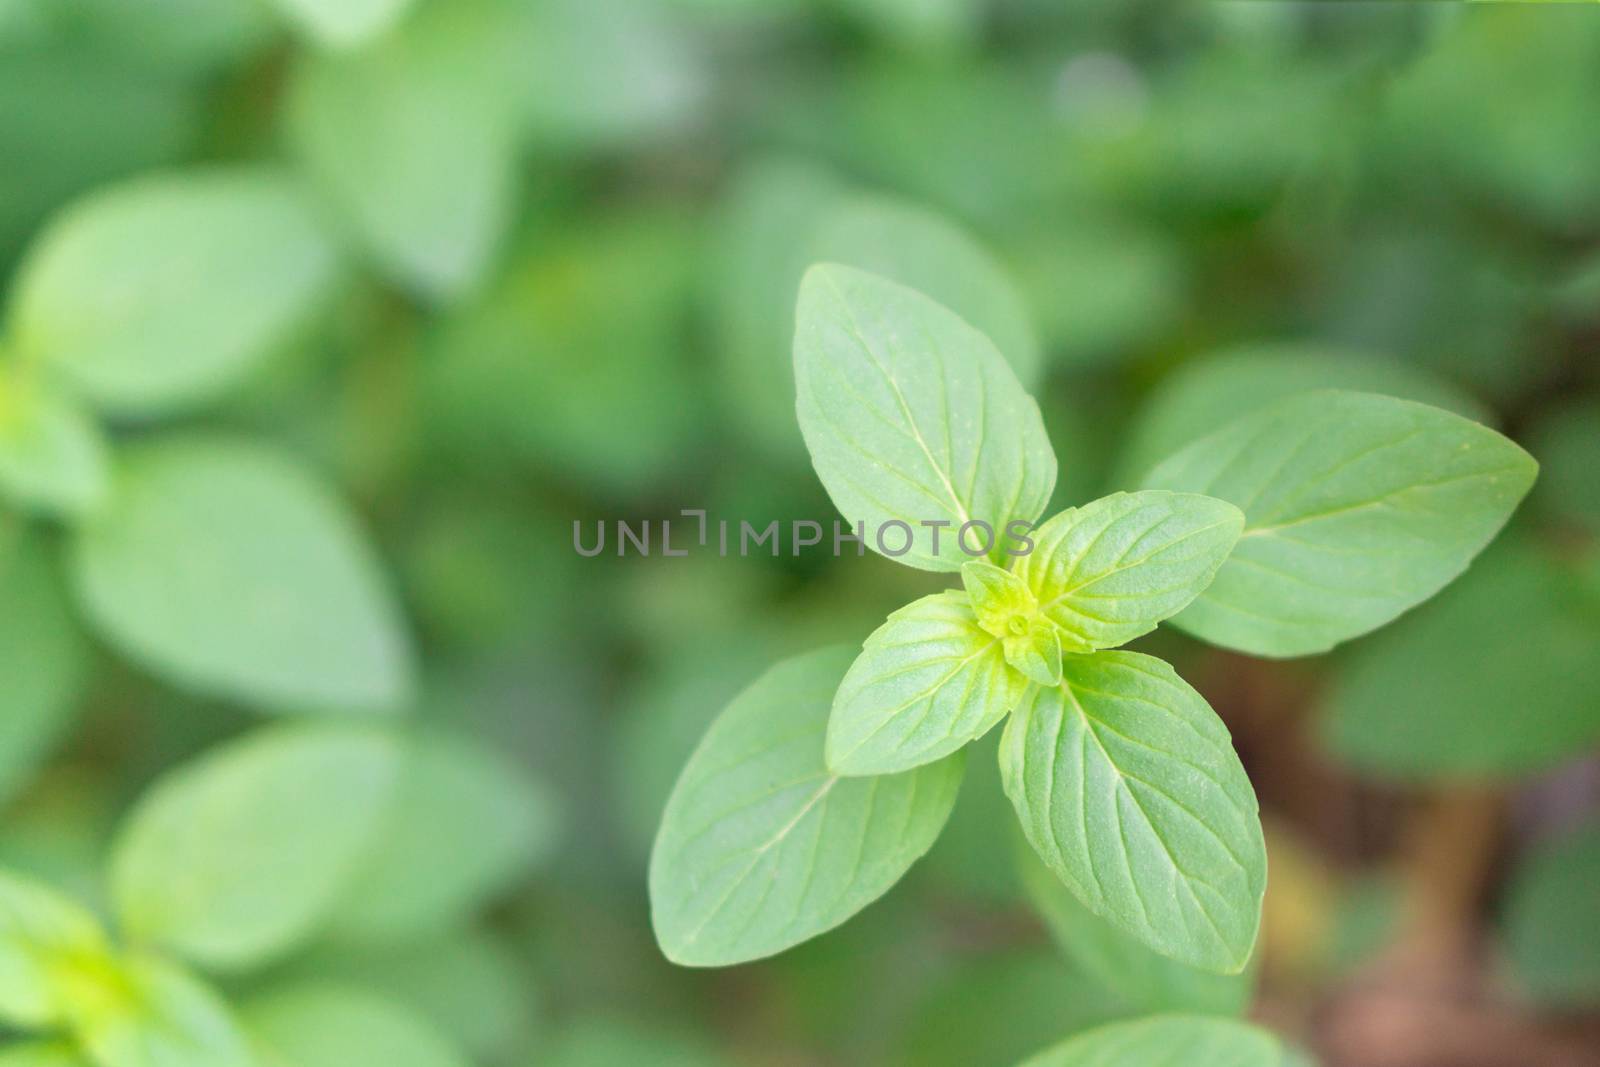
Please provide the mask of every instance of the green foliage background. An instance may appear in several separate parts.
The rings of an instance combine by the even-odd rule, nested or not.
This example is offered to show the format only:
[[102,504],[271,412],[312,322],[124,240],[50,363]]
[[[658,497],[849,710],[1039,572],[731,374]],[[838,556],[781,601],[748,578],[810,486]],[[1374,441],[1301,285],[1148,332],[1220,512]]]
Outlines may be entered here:
[[[1337,1064],[1350,1046],[1318,1013],[1405,933],[1419,812],[1485,792],[1512,813],[1492,869],[1445,873],[1485,884],[1469,915],[1481,995],[1534,1042],[1555,1013],[1586,1026],[1600,997],[1600,920],[1594,905],[1600,665],[1600,23],[1585,6],[992,0],[0,0],[0,997],[0,1064],[129,1067],[263,1061],[274,1065],[1011,1064],[1090,1025],[1168,1009],[1257,1016]],[[902,889],[828,937],[769,961],[711,974],[672,967],[652,940],[644,895],[647,852],[669,787],[710,719],[779,656],[865,637],[887,612],[943,584],[871,555],[579,557],[571,527],[641,520],[833,520],[796,425],[789,350],[800,273],[824,258],[890,275],[947,303],[987,333],[1041,402],[1061,470],[1050,512],[1138,482],[1181,445],[1272,400],[1327,386],[1417,398],[1497,425],[1540,459],[1541,482],[1502,540],[1436,601],[1330,655],[1281,665],[1218,652],[1166,629],[1138,643],[1177,662],[1229,724],[1263,803],[1272,868],[1263,948],[1244,979],[1197,978],[1095,924],[1018,849],[989,738],[977,745],[948,830]],[[59,905],[92,910],[57,924],[81,967],[34,973],[14,946],[47,943],[26,917]]]

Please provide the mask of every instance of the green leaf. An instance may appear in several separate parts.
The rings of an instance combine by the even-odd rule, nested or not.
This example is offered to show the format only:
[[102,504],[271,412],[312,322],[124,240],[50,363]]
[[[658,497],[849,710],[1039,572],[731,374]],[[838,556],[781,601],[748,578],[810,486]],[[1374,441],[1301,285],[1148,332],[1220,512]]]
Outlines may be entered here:
[[1492,424],[1492,413],[1473,398],[1426,371],[1397,360],[1311,345],[1275,344],[1234,349],[1186,364],[1162,381],[1142,409],[1122,454],[1119,484],[1138,485],[1160,461],[1231,422],[1298,394],[1323,389],[1339,389],[1387,395],[1443,408],[1480,423]]
[[1266,857],[1255,797],[1224,726],[1204,700],[1163,661],[1134,652],[1104,652],[1065,657],[1062,686],[1038,691],[1013,713],[1001,741],[1001,776],[1029,841],[1049,867],[1090,910],[1164,955],[1195,967],[1219,973],[1236,973],[1246,965],[1255,942],[1266,875]]
[[1600,825],[1589,824],[1539,845],[1518,870],[1508,890],[1505,924],[1506,945],[1514,973],[1523,989],[1538,1003],[1564,1008],[1580,1008],[1600,1003],[1600,957],[1594,950],[1600,942],[1600,896],[1595,890],[1600,881]]
[[478,4],[428,5],[396,30],[355,51],[303,56],[292,72],[285,106],[288,142],[313,180],[351,228],[355,240],[389,278],[428,300],[445,301],[464,295],[480,281],[510,219],[515,186],[515,130],[503,92],[493,36],[498,27]]
[[307,36],[320,45],[335,48],[345,48],[359,45],[383,33],[402,19],[415,0],[273,0],[274,5]]
[[1209,588],[1174,623],[1213,644],[1265,656],[1294,656],[1320,652],[1381,626],[1435,593],[1459,574],[1500,529],[1534,481],[1538,466],[1522,449],[1492,430],[1436,408],[1372,394],[1327,391],[1301,394],[1233,423],[1165,460],[1147,479],[1152,487],[1203,492],[1236,503],[1246,512],[1246,531]]
[[1110,1024],[1076,1036],[1025,1061],[1020,1067],[1282,1067],[1288,1054],[1278,1038],[1257,1027],[1235,1021],[1203,1016],[1165,1015]]
[[653,1067],[728,1067],[729,1061],[697,1036],[674,1028],[646,1025],[629,1018],[592,1017],[579,1020],[554,1039],[543,1061],[544,1067],[615,1067],[622,1064],[649,1064]]
[[98,923],[88,911],[45,886],[0,871],[0,1020],[12,1027],[34,1030],[60,1026],[69,1015],[64,995],[63,972],[79,959],[98,958],[108,952],[108,944]]
[[285,457],[254,445],[218,438],[172,438],[128,452],[107,505],[78,530],[70,555],[80,604],[104,637],[127,655],[183,686],[248,702],[266,710],[392,711],[409,696],[412,669],[407,634],[371,549],[341,501]]
[[1093,982],[1115,994],[1130,1016],[1172,1011],[1225,1016],[1240,1016],[1250,1001],[1255,983],[1252,967],[1233,975],[1221,975],[1194,968],[1159,954],[1087,909],[1027,846],[1017,848],[1020,879],[1028,897],[1039,912],[1065,956]]
[[80,972],[69,996],[73,1009],[72,1028],[82,1048],[97,1067],[256,1067],[229,1007],[215,992],[186,971],[167,960],[138,956],[128,960],[99,960],[93,968]]
[[108,482],[106,447],[100,428],[76,403],[48,387],[26,380],[0,365],[0,493],[21,508],[69,518],[91,510],[104,498]]
[[308,984],[254,998],[243,1012],[245,1025],[255,1042],[261,1067],[346,1067],[361,1063],[382,1064],[386,1067],[468,1067],[465,1057],[444,1037],[405,1008],[373,993],[326,984]]
[[326,921],[374,841],[393,794],[402,754],[392,737],[368,728],[298,725],[263,729],[166,774],[140,801],[119,833],[112,856],[112,893],[125,930],[136,941],[165,945],[196,962],[219,969],[255,966],[298,945]]
[[0,802],[5,800],[30,777],[70,728],[85,680],[86,657],[82,639],[41,538],[0,517],[0,629],[0,678],[4,679],[3,713],[0,717]]
[[18,355],[56,368],[98,406],[119,414],[147,416],[193,408],[229,390],[293,337],[320,306],[337,275],[337,256],[291,178],[266,168],[190,172],[135,180],[99,192],[60,215],[36,242],[23,265],[12,300],[11,326]]
[[795,329],[795,295],[807,266],[817,262],[839,263],[878,274],[925,294],[948,307],[992,339],[1026,387],[1037,380],[1041,367],[1040,348],[1025,306],[1002,266],[973,238],[935,212],[909,201],[851,192],[834,174],[805,162],[768,158],[746,168],[732,183],[715,226],[712,290],[721,372],[730,414],[755,440],[783,458],[800,453],[804,446],[794,419],[795,399],[792,347]]
[[[1032,521],[1043,510],[1055,482],[1056,465],[1037,407],[990,341],[948,310],[913,290],[856,269],[828,264],[811,268],[801,283],[794,351],[800,424],[815,467],[836,506],[851,523],[865,522],[867,546],[888,555],[909,540],[909,550],[893,558],[922,569],[952,571],[971,558],[1003,559],[1011,520]],[[964,552],[958,535],[968,522],[988,523],[993,539],[986,547],[981,526],[970,529]],[[906,524],[910,532],[881,527],[892,520]]]
[[686,766],[667,805],[651,859],[650,892],[656,936],[669,960],[688,966],[730,965],[774,954],[839,925],[888,890],[932,844],[952,809],[963,769],[960,755],[899,775],[848,779],[830,774],[824,762],[824,739],[832,698],[853,655],[849,648],[833,647],[782,661],[739,695],[717,719]]
[[920,599],[893,613],[867,640],[837,689],[827,727],[826,750],[828,768],[841,775],[887,774],[927,764],[949,755],[992,728],[1020,699],[1027,680],[1008,666],[1002,639],[982,629],[966,595],[949,591]]
[[1056,515],[1032,533],[1033,550],[1015,560],[1013,570],[1038,599],[1041,613],[1061,629],[1064,649],[1071,653],[1121,645],[1154,629],[1159,622],[1179,612],[1207,587],[1237,541],[1245,519],[1234,505],[1203,495],[1146,491],[1114,494]]
[[1490,549],[1466,576],[1428,605],[1360,645],[1341,664],[1328,696],[1320,732],[1337,757],[1365,773],[1409,780],[1516,776],[1546,768],[1587,751],[1600,737],[1600,615],[1581,593],[1575,572],[1530,546],[1510,539]]
[[332,926],[340,936],[359,940],[394,941],[442,932],[465,921],[490,898],[506,890],[553,844],[555,835],[555,799],[510,757],[466,736],[426,730],[413,736],[397,790],[373,853],[346,892]]

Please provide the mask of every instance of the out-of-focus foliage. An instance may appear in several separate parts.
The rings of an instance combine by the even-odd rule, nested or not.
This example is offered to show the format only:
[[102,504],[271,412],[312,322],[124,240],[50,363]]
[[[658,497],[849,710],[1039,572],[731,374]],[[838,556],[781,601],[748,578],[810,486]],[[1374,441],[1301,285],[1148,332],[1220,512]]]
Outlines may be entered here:
[[[229,1067],[252,1049],[257,1067],[386,1062],[409,1066],[1014,1064],[1089,1027],[1158,1010],[1269,1017],[1317,1042],[1337,1032],[1343,990],[1418,913],[1409,818],[1487,782],[1515,808],[1487,893],[1499,969],[1485,981],[1532,1025],[1595,1007],[1592,832],[1549,833],[1591,803],[1600,617],[1600,171],[1593,6],[935,0],[0,0],[0,866],[38,908],[87,913],[96,925],[48,983],[28,968],[55,956],[0,908],[0,1064],[11,1067]],[[1541,462],[1541,477],[1506,539],[1432,602],[1326,658],[1269,666],[1158,632],[1137,646],[1175,662],[1226,721],[1271,820],[1294,822],[1315,878],[1272,831],[1267,932],[1247,977],[1201,979],[1138,948],[1016,863],[993,734],[974,745],[944,834],[893,893],[819,943],[712,977],[668,965],[654,946],[644,886],[648,848],[681,767],[727,703],[780,659],[866,638],[888,613],[944,584],[866,552],[717,553],[717,521],[828,521],[835,514],[800,448],[790,357],[800,276],[817,259],[878,272],[928,293],[983,330],[1039,403],[1058,472],[1046,515],[1141,481],[1174,451],[1270,404],[1331,387],[1424,402],[1503,430]],[[615,521],[651,522],[652,555],[618,554]],[[573,520],[609,539],[592,559],[573,551]],[[66,987],[73,1011],[9,997]],[[690,557],[662,556],[661,520]]]

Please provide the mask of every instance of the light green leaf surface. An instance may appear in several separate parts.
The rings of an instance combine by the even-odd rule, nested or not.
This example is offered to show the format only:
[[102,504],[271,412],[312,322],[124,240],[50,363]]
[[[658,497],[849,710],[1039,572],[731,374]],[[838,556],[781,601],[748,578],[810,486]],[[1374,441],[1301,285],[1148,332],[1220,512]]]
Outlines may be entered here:
[[1600,892],[1600,824],[1588,824],[1539,845],[1523,862],[1511,882],[1506,905],[1505,938],[1514,977],[1522,989],[1538,1003],[1568,1009],[1590,1007],[1600,1002],[1600,955],[1595,950],[1600,941]]
[[262,447],[222,438],[171,438],[127,453],[106,507],[77,531],[70,557],[79,603],[104,638],[133,659],[177,684],[272,711],[392,712],[410,695],[411,665],[408,637],[372,550],[343,502],[287,458]]
[[0,1022],[23,1029],[42,1029],[60,1025],[68,1019],[62,975],[76,960],[102,957],[109,946],[98,923],[87,910],[49,888],[22,877],[0,872]]
[[1222,723],[1201,697],[1162,660],[1124,651],[1065,656],[1063,685],[1038,691],[1013,713],[1002,738],[1000,755],[1003,783],[1017,810],[1026,837],[1047,865],[1089,909],[1167,957],[1216,973],[1236,973],[1246,965],[1255,943],[1266,876],[1265,848],[1254,793]]
[[73,1030],[94,1067],[257,1067],[229,1006],[212,989],[181,968],[161,958],[138,956],[125,961],[108,961],[102,969],[80,975],[84,983],[71,994],[74,1008]]
[[991,729],[1020,699],[1027,680],[1007,664],[1003,639],[981,629],[967,596],[954,590],[922,598],[891,614],[886,622],[868,637],[833,698],[826,739],[827,764],[834,772],[846,775],[883,774],[906,770],[943,758]]
[[139,802],[118,834],[111,863],[111,890],[125,932],[137,942],[163,945],[196,962],[218,968],[240,968],[260,964],[298,945],[326,921],[373,842],[392,797],[402,757],[395,739],[374,729],[325,725],[296,725],[264,729],[169,772]]
[[1600,737],[1600,612],[1583,596],[1575,571],[1532,546],[1511,539],[1490,549],[1468,574],[1431,603],[1355,648],[1341,663],[1328,694],[1320,731],[1335,756],[1364,773],[1408,780],[1503,778],[1543,769],[1587,751]]
[[1123,450],[1118,484],[1136,487],[1156,465],[1182,448],[1235,421],[1300,393],[1324,389],[1338,389],[1381,394],[1435,406],[1492,426],[1491,412],[1466,393],[1427,371],[1398,360],[1304,344],[1266,344],[1234,349],[1186,364],[1162,380],[1142,409]]
[[101,429],[78,404],[54,390],[0,367],[0,495],[20,508],[68,518],[81,514],[98,505],[106,493],[108,477],[106,448]]
[[1029,847],[1020,844],[1017,850],[1020,882],[1065,956],[1094,983],[1112,993],[1130,1016],[1164,1012],[1188,1012],[1235,1017],[1243,1013],[1254,991],[1254,967],[1233,975],[1221,975],[1191,967],[1159,954],[1087,909]]
[[493,896],[506,890],[553,844],[555,833],[555,799],[509,756],[467,736],[427,730],[412,737],[394,798],[374,849],[345,895],[332,925],[341,937],[375,941],[396,941],[439,933],[468,919]]
[[1440,409],[1373,394],[1326,391],[1301,394],[1236,422],[1189,446],[1157,467],[1147,480],[1151,487],[1208,493],[1239,505],[1246,514],[1246,531],[1209,588],[1173,622],[1203,640],[1262,656],[1294,656],[1315,653],[1375,629],[1431,596],[1460,573],[1500,529],[1534,481],[1538,465],[1520,448],[1494,431]]
[[886,892],[931,845],[952,809],[963,770],[960,754],[900,775],[847,779],[829,773],[823,758],[824,734],[834,693],[853,655],[849,648],[833,647],[783,660],[738,696],[715,722],[685,768],[669,800],[651,859],[649,883],[654,927],[664,953],[676,963],[699,966],[727,965],[772,955],[838,925]]
[[515,180],[514,124],[502,85],[494,21],[484,16],[491,8],[470,4],[428,5],[395,31],[353,51],[303,56],[292,72],[285,109],[288,142],[314,182],[350,227],[353,238],[386,276],[425,298],[444,302],[470,291],[481,279],[510,219]]
[[1031,1058],[1019,1067],[1282,1067],[1287,1053],[1279,1040],[1269,1032],[1242,1022],[1201,1016],[1165,1015],[1110,1024],[1077,1036]]
[[30,777],[70,728],[85,679],[85,652],[82,639],[42,539],[19,524],[0,518],[0,669],[5,694],[0,699],[0,802],[5,800]]
[[344,48],[358,45],[384,32],[404,17],[415,0],[272,0],[276,7],[305,34],[320,45],[336,48]]
[[352,1067],[357,1064],[380,1064],[384,1067],[469,1067],[464,1056],[444,1037],[406,1008],[372,993],[330,984],[308,984],[255,997],[242,1011],[244,1024],[253,1041],[259,1067]]
[[269,356],[288,343],[320,307],[338,273],[337,254],[293,179],[271,169],[200,170],[139,179],[101,191],[60,215],[36,242],[22,267],[13,297],[10,323],[18,356],[54,367],[97,406],[122,415],[158,415],[198,406],[235,386]]
[[1154,629],[1158,623],[1181,610],[1206,588],[1238,539],[1245,518],[1234,505],[1202,494],[1146,492],[1114,494],[1056,515],[1033,532],[1034,550],[1016,559],[1011,569],[1037,596],[1042,614],[1061,628],[1063,645],[1069,653],[1118,646]]
[[[879,551],[876,534],[882,524],[895,519],[910,526],[912,545],[898,560],[921,569],[952,571],[975,556],[959,547],[957,533],[969,521],[988,523],[995,534],[990,559],[1003,559],[1005,525],[1012,520],[1032,521],[1043,510],[1054,484],[1057,466],[1037,407],[992,343],[950,311],[911,289],[859,270],[830,264],[812,267],[801,284],[794,351],[800,425],[818,475],[847,521],[865,521],[869,547]],[[891,552],[902,545],[905,532],[891,528],[885,538]],[[968,534],[968,548],[982,549],[981,528]],[[921,525],[940,521],[950,524],[941,530]]]

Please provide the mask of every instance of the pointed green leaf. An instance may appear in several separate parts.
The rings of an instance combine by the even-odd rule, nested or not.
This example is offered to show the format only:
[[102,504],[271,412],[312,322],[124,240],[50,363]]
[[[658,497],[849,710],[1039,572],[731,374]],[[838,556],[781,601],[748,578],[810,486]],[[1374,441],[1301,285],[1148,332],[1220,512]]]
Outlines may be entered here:
[[254,445],[223,439],[176,438],[143,447],[127,454],[108,504],[78,530],[70,558],[80,605],[107,640],[136,660],[180,685],[249,702],[268,711],[394,711],[409,694],[411,667],[407,636],[372,549],[341,500],[283,456]]
[[494,5],[430,4],[399,27],[355,50],[303,56],[291,73],[286,106],[287,139],[310,177],[349,223],[356,241],[389,278],[426,298],[449,301],[472,289],[481,279],[511,217],[515,180],[514,118],[504,91],[494,35],[504,28],[487,16]]
[[833,698],[826,739],[827,764],[836,773],[848,775],[881,774],[907,770],[947,756],[996,725],[1021,697],[1026,680],[1007,665],[1002,639],[981,629],[965,594],[949,591],[920,599],[890,615],[887,621],[868,637]]
[[887,891],[933,843],[953,807],[964,764],[959,754],[903,774],[847,779],[828,772],[822,749],[832,698],[851,659],[851,649],[836,646],[782,661],[739,695],[717,719],[686,766],[666,807],[651,859],[649,884],[654,928],[663,951],[673,962],[694,966],[728,965],[772,955],[840,924]]
[[22,267],[12,305],[12,326],[19,356],[57,368],[99,407],[126,414],[163,414],[208,401],[234,385],[290,339],[320,305],[337,274],[337,254],[295,182],[273,170],[232,169],[143,178],[98,193],[67,211],[41,236]]
[[1521,448],[1492,430],[1434,407],[1372,394],[1323,391],[1301,394],[1222,428],[1160,464],[1147,481],[1154,487],[1207,493],[1237,503],[1247,515],[1239,543],[1210,586],[1174,623],[1211,643],[1269,657],[1318,653],[1393,620],[1449,583],[1496,534],[1533,483],[1538,465]]
[[101,429],[76,403],[56,391],[0,366],[0,494],[21,508],[70,518],[92,509],[104,498],[108,482],[106,447]]
[[72,1028],[88,1057],[99,1067],[257,1067],[231,1010],[216,992],[179,966],[161,958],[138,956],[127,960],[100,960],[94,968],[78,973],[79,985],[69,994],[73,1010]]
[[393,737],[370,729],[324,725],[297,725],[260,730],[166,774],[137,805],[118,835],[112,858],[112,893],[125,931],[136,941],[162,944],[205,966],[236,968],[259,964],[297,945],[326,921],[374,840],[391,799],[402,756]]
[[1020,1067],[1284,1067],[1289,1053],[1272,1033],[1242,1022],[1202,1016],[1163,1015],[1110,1024],[1078,1035],[1025,1061]]
[[1065,956],[1095,983],[1115,994],[1130,1016],[1173,1011],[1234,1017],[1243,1013],[1251,998],[1255,982],[1252,968],[1228,976],[1194,968],[1158,953],[1087,909],[1028,845],[1017,846],[1020,881]]
[[103,957],[109,947],[100,925],[87,910],[50,889],[30,880],[0,872],[0,1022],[19,1028],[35,1030],[58,1026],[69,1018],[60,974],[74,959]]
[[[1055,481],[1056,465],[1038,408],[992,343],[952,312],[912,289],[855,269],[827,264],[811,268],[801,283],[794,348],[798,419],[816,470],[836,506],[850,523],[865,522],[868,547],[921,569],[953,571],[972,558],[1004,559],[1008,521],[1031,522],[1043,510]],[[961,529],[970,522],[988,524],[969,528],[962,548]]]
[[1063,651],[1059,629],[1047,621],[1042,621],[1023,633],[1004,637],[1002,644],[1007,663],[1029,680],[1041,685],[1054,686],[1061,681]]
[[1066,656],[1062,685],[1037,691],[1014,712],[1002,738],[1000,759],[1004,785],[1016,808],[1026,837],[1049,867],[1089,909],[1168,957],[1217,973],[1234,973],[1245,967],[1255,942],[1266,875],[1266,856],[1255,796],[1223,725],[1203,699],[1162,660],[1125,651]]
[[962,565],[962,579],[979,625],[986,632],[1001,639],[1003,652],[1008,663],[1030,680],[1046,685],[1055,685],[1060,681],[1062,646],[1057,628],[1042,616],[1036,599],[1023,581],[1014,574],[982,560]]
[[372,993],[330,984],[307,984],[269,993],[251,1001],[243,1011],[244,1024],[255,1043],[259,1067],[348,1067],[355,1064],[382,1064],[386,1067],[467,1067],[465,1056],[411,1010]]
[[1158,623],[1183,609],[1206,588],[1236,542],[1244,521],[1239,509],[1224,501],[1194,493],[1143,492],[1117,493],[1054,516],[1032,533],[1033,551],[1018,557],[1011,568],[1037,597],[1042,614],[1061,628],[1064,648],[1071,653],[1118,646],[1154,629]]

